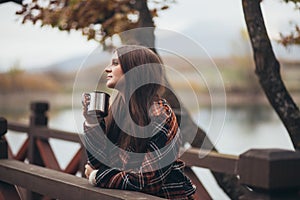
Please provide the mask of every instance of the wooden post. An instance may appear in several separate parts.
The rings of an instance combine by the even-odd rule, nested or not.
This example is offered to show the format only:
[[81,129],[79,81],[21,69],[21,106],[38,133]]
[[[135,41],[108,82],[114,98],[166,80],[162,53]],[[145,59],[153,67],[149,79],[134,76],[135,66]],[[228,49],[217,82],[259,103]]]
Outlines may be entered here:
[[[30,119],[30,126],[28,135],[29,137],[28,156],[29,163],[41,166],[45,166],[44,165],[36,143],[36,135],[38,134],[35,129],[36,127],[47,126],[48,122],[48,117],[46,116],[46,112],[47,112],[49,108],[49,104],[46,102],[32,102],[30,105],[31,114]],[[33,199],[42,199],[42,196],[36,193],[28,191],[27,194],[27,198],[28,200]]]
[[48,116],[47,118],[46,113],[49,109],[49,105],[48,102],[32,102],[30,105],[31,114],[30,119],[30,125],[35,126],[47,126],[48,122]]
[[[8,159],[8,146],[7,142],[4,137],[4,136],[7,132],[7,121],[5,118],[1,117],[0,118],[0,159]],[[1,200],[10,199],[20,199],[20,198],[16,189],[15,186],[2,181],[0,181],[0,198]]]
[[45,102],[34,102],[30,104],[31,113],[30,120],[29,139],[28,157],[29,163],[41,166],[45,166],[44,165],[37,147],[36,140],[36,136],[34,135],[38,134],[35,129],[36,127],[47,126],[48,122],[48,117],[46,116],[46,112],[49,108],[49,104]]
[[278,149],[252,149],[240,155],[240,158],[238,164],[238,170],[240,177],[240,182],[251,188],[253,191],[246,194],[240,200],[250,200],[254,199],[267,200],[285,200],[283,199],[293,200],[300,199],[299,193],[300,185],[300,151],[293,151]]
[[4,138],[4,136],[7,132],[7,120],[4,118],[0,117],[0,159],[4,159],[8,158],[8,147],[7,142]]
[[81,142],[81,159],[79,169],[80,173],[81,171],[81,176],[84,177],[85,177],[85,172],[84,174],[85,169],[85,165],[87,162],[87,156],[85,147]]

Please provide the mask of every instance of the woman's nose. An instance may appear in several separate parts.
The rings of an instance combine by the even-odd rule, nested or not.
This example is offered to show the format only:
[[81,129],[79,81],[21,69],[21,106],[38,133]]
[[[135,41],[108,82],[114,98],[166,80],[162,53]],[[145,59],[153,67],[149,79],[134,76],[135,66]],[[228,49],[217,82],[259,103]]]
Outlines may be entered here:
[[109,65],[105,68],[105,72],[108,73],[112,71],[110,67],[110,65]]

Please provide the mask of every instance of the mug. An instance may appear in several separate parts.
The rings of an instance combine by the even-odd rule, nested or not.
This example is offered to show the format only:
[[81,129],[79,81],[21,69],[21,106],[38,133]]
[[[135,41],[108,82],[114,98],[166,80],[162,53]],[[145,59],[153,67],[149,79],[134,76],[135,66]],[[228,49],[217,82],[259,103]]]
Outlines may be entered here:
[[109,101],[110,95],[104,92],[97,91],[93,91],[95,92],[87,93],[85,94],[88,95],[90,99],[90,103],[88,104],[87,113],[89,115],[93,115],[101,117],[106,117],[108,114]]

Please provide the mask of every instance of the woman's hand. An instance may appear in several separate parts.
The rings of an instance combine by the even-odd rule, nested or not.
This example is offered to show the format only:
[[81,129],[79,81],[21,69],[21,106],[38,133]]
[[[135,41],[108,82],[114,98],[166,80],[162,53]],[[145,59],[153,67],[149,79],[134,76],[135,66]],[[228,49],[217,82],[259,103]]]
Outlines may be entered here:
[[87,110],[88,112],[88,106],[90,103],[90,97],[88,93],[83,93],[82,98],[83,111],[83,115],[85,119],[88,124],[98,124],[98,120],[96,116],[88,115]]
[[85,167],[85,175],[87,178],[88,180],[91,173],[94,169],[88,164],[86,164]]
[[88,164],[86,164],[85,167],[85,173],[86,177],[91,185],[95,185],[93,186],[97,185],[96,182],[96,176],[97,170],[96,170],[93,168]]

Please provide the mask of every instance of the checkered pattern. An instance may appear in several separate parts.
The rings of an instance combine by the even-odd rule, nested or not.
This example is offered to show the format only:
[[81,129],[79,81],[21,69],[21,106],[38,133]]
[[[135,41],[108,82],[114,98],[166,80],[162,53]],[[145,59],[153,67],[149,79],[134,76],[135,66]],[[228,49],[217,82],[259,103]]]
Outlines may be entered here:
[[[149,140],[147,147],[147,152],[144,154],[137,154],[137,156],[144,156],[141,158],[133,157],[134,149],[121,150],[116,145],[110,146],[105,134],[103,134],[105,129],[105,123],[102,119],[99,126],[91,128],[84,126],[85,134],[84,138],[87,146],[88,162],[97,170],[96,177],[96,185],[105,188],[111,188],[138,191],[170,199],[191,199],[196,189],[188,177],[184,175],[183,171],[184,167],[184,163],[178,159],[178,153],[180,145],[180,132],[175,115],[166,100],[162,99],[153,103],[150,110],[151,125],[153,131],[153,135]],[[103,160],[109,161],[110,165],[105,165],[99,161]],[[133,165],[132,170],[129,166]],[[113,168],[109,166],[117,166]]]

